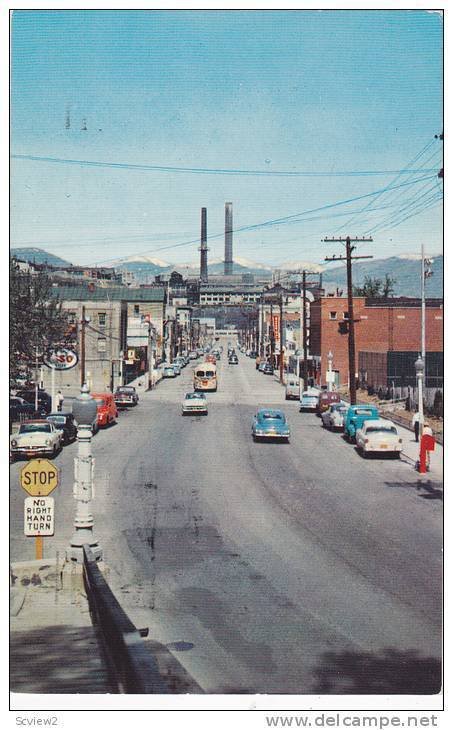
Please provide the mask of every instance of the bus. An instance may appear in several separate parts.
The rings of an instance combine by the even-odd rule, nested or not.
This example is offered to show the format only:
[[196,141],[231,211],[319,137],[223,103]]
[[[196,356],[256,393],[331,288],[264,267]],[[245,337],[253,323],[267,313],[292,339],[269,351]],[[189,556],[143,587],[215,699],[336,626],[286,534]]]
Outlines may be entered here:
[[195,391],[216,391],[218,384],[217,369],[215,364],[211,362],[205,362],[196,366],[194,370],[194,378],[193,382]]

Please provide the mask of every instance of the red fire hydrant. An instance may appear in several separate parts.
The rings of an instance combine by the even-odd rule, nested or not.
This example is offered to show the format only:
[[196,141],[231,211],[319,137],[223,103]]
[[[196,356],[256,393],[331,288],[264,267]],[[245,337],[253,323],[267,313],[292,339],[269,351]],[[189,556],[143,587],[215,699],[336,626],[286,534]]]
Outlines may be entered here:
[[435,447],[435,440],[434,436],[427,434],[423,434],[420,440],[420,458],[418,464],[418,469],[419,473],[427,473],[427,452],[434,451]]

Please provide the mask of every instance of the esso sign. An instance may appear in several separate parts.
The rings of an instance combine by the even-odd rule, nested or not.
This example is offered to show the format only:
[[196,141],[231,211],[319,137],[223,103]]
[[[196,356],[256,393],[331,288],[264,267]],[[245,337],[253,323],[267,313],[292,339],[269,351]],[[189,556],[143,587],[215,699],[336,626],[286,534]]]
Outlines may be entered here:
[[78,361],[78,357],[75,351],[64,348],[60,348],[52,352],[43,359],[45,365],[51,369],[62,370],[67,370],[75,367]]

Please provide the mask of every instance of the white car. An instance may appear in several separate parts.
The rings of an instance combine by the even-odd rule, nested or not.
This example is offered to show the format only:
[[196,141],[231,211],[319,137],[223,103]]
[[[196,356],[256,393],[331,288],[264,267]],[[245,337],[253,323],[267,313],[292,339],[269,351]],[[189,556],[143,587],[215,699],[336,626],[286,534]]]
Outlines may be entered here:
[[186,394],[182,406],[182,415],[190,414],[191,413],[208,415],[208,408],[206,396],[200,392],[192,392]]
[[178,373],[177,373],[175,367],[174,369],[173,365],[168,365],[170,366],[165,366],[163,369],[163,378],[172,378],[176,377]]
[[299,400],[300,396],[300,380],[295,376],[288,376],[286,384],[285,393],[285,400],[294,399]]
[[17,433],[13,434],[10,438],[10,452],[13,459],[17,456],[23,455],[29,457],[37,455],[45,455],[53,457],[62,449],[63,431],[56,429],[54,425],[46,420],[33,420],[21,424]]
[[379,418],[374,420],[365,420],[361,428],[356,431],[356,440],[357,446],[364,457],[371,453],[391,453],[398,459],[403,447],[403,442],[399,435],[395,424],[391,421]]
[[343,430],[345,417],[349,407],[348,403],[342,401],[339,403],[335,403],[330,406],[328,410],[321,413],[322,425],[325,428],[332,430]]

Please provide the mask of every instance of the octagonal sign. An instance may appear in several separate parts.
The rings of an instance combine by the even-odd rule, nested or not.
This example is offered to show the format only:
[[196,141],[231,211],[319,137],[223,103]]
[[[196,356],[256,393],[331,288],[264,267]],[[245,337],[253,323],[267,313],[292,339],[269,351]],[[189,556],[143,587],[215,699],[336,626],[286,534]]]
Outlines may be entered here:
[[31,496],[35,497],[40,496],[47,496],[58,486],[59,478],[58,468],[50,461],[46,459],[33,459],[21,468],[20,479],[22,488]]

